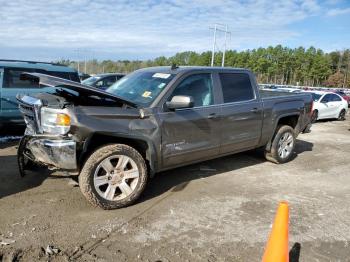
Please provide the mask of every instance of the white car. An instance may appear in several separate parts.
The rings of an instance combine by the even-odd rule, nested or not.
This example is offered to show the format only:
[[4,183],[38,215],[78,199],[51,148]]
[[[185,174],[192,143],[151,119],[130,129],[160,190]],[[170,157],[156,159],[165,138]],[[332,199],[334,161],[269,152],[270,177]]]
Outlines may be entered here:
[[348,109],[348,105],[346,100],[336,93],[324,91],[305,91],[303,92],[311,93],[314,101],[313,106],[313,113],[312,118],[313,122],[320,119],[324,119],[335,118],[339,120],[344,120]]

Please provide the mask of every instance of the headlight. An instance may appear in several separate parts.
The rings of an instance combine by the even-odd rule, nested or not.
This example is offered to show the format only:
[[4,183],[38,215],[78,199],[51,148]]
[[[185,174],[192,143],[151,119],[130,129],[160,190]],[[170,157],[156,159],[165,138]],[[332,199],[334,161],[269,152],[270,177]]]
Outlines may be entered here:
[[55,109],[43,107],[41,110],[41,126],[42,130],[46,133],[55,134],[65,134],[69,132],[71,123],[71,119],[67,111],[65,110]]

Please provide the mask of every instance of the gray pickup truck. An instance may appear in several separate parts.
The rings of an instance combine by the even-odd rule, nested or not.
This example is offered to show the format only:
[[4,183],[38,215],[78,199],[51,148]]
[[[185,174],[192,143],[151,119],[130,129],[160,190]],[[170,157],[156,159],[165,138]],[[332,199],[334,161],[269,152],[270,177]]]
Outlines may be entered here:
[[299,94],[263,91],[259,90],[254,76],[249,70],[229,68],[197,67],[179,67],[174,66],[140,69],[126,76],[105,91],[58,78],[37,73],[26,74],[22,77],[34,79],[42,85],[56,87],[56,93],[43,93],[32,96],[21,95],[17,96],[27,127],[25,135],[19,145],[18,158],[21,175],[35,163],[54,169],[62,169],[74,171],[79,174],[79,182],[81,191],[91,204],[106,209],[112,209],[130,205],[141,195],[149,178],[157,172],[256,148],[264,148],[267,159],[276,163],[285,163],[292,157],[297,135],[310,129],[310,115],[312,111],[312,99],[310,94]]

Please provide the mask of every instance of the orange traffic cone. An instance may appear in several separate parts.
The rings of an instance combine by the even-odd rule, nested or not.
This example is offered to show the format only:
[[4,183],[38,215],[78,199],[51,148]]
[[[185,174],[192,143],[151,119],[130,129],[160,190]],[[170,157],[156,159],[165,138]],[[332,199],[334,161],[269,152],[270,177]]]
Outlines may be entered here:
[[288,202],[282,201],[279,205],[275,218],[271,233],[270,234],[269,239],[266,246],[264,255],[262,261],[265,262],[289,262],[288,236],[289,216],[289,211]]

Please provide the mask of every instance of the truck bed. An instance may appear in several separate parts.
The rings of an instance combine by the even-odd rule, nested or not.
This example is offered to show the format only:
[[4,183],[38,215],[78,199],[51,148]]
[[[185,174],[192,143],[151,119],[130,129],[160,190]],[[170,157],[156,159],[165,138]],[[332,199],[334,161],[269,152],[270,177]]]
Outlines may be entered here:
[[298,93],[286,92],[267,90],[260,89],[259,91],[261,99],[268,98],[277,97],[281,97],[286,96],[284,97],[299,95],[305,93]]

